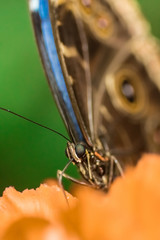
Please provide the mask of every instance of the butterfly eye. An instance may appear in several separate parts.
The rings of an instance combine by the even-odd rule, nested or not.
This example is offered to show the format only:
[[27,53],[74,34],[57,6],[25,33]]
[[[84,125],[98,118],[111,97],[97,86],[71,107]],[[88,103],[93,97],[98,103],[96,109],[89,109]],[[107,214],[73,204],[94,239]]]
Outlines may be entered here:
[[83,156],[85,153],[85,147],[81,144],[77,144],[75,147],[75,149],[76,153],[79,158]]

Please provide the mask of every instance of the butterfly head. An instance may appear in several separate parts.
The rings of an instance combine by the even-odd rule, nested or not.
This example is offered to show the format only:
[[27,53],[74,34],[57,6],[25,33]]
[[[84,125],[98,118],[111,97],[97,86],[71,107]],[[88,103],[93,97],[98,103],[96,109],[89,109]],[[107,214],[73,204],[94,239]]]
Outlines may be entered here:
[[66,153],[67,157],[78,167],[80,173],[85,180],[91,185],[96,188],[105,190],[109,188],[109,184],[113,179],[113,175],[112,173],[112,178],[109,174],[111,166],[110,156],[106,156],[101,153],[99,153],[88,147],[83,143],[73,144],[75,143],[68,142],[67,144]]

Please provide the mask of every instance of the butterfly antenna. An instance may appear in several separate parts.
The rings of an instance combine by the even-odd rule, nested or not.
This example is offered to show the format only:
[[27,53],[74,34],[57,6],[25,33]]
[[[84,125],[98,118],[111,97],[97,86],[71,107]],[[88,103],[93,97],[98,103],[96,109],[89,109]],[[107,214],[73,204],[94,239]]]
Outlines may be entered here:
[[46,129],[51,131],[57,134],[58,135],[59,135],[68,141],[71,142],[70,139],[69,139],[65,136],[57,131],[50,128],[39,123],[27,118],[12,111],[8,109],[1,107],[0,106],[0,110],[2,110],[12,114],[21,118],[34,124]]

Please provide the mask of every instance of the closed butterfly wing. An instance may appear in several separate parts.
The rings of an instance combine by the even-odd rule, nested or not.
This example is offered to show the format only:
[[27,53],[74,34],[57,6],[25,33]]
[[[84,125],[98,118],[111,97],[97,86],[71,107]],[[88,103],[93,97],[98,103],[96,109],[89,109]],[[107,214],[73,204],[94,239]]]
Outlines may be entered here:
[[[88,49],[84,49],[87,47],[83,26],[81,21],[75,19],[69,9],[64,8],[62,11],[58,11],[58,7],[52,8],[46,0],[40,1],[31,0],[30,3],[30,7],[32,14],[32,18],[35,29],[36,36],[42,60],[48,79],[52,91],[62,116],[71,138],[74,142],[85,141],[90,145],[92,145],[91,138],[91,131],[93,135],[92,109],[91,82],[88,60]],[[65,22],[66,31],[65,34],[61,28]],[[71,28],[67,25],[71,20]],[[49,11],[55,13],[49,15]],[[59,15],[62,15],[62,19],[59,19]],[[60,38],[59,32],[63,32]],[[83,37],[82,37],[78,34],[83,34]],[[66,21],[65,16],[68,20]]]
[[31,12],[41,56],[48,80],[62,116],[71,137],[74,142],[84,141],[89,146],[99,149],[105,149],[107,152],[108,146],[115,154],[119,154],[118,159],[122,166],[129,164],[135,164],[142,152],[160,152],[160,138],[159,134],[160,122],[159,106],[160,100],[160,66],[157,43],[154,38],[150,36],[149,26],[144,19],[134,1],[120,0],[41,0],[37,1],[31,0],[30,5]]

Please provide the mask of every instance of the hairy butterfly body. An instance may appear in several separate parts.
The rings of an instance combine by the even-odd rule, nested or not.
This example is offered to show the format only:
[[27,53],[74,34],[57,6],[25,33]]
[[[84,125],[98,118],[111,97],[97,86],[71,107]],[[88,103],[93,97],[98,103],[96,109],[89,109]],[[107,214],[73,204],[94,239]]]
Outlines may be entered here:
[[[98,188],[106,190],[117,175],[122,175],[124,166],[136,163],[143,152],[160,152],[160,136],[159,132],[160,126],[159,104],[160,100],[160,64],[157,44],[154,38],[150,34],[149,26],[146,22],[141,14],[137,5],[134,1],[120,0],[30,0],[30,8],[36,37],[44,68],[53,94],[63,119],[67,128],[72,142],[68,142],[66,152],[71,162],[77,165],[81,174],[88,184]],[[58,174],[71,178],[62,171]]]

